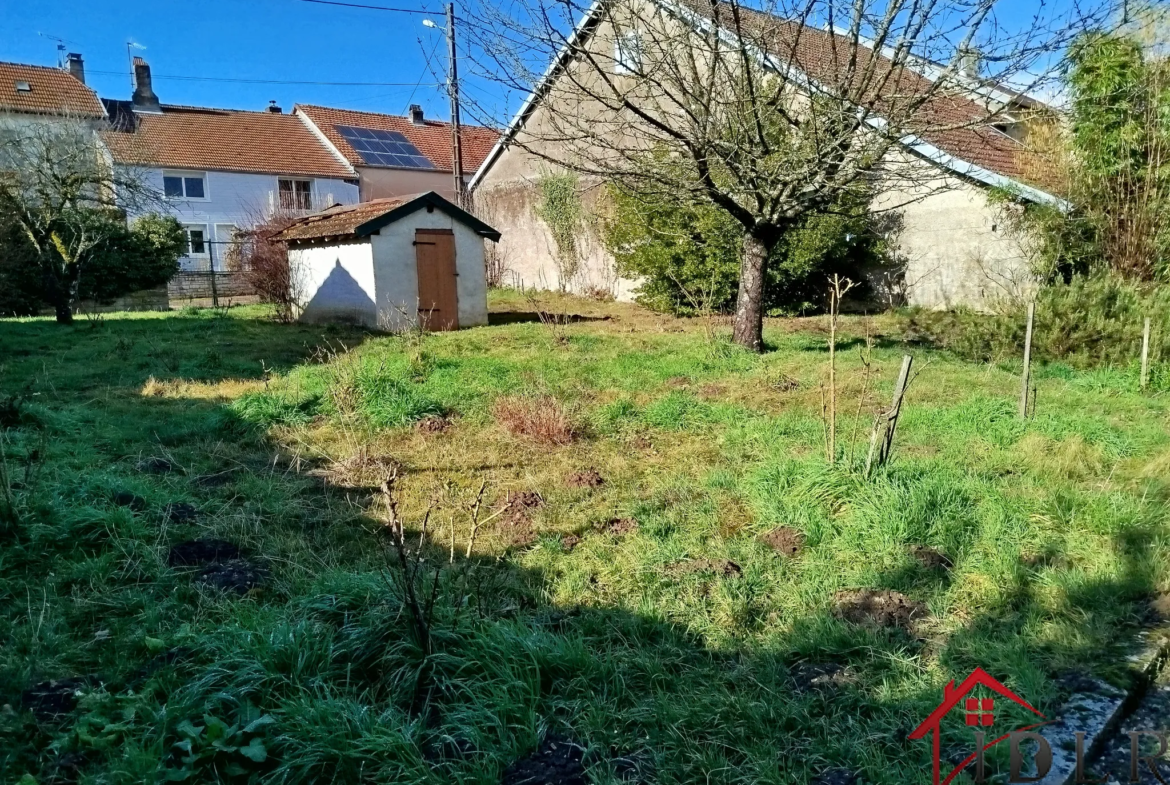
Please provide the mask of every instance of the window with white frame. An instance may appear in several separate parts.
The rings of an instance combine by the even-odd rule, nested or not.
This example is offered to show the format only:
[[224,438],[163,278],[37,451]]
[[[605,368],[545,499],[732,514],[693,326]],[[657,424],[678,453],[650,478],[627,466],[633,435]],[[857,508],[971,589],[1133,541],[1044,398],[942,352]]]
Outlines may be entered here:
[[278,178],[278,187],[279,206],[282,210],[299,211],[312,211],[312,180],[306,180],[283,178]]
[[640,72],[642,68],[642,42],[638,33],[632,30],[619,33],[615,41],[615,50],[614,55],[616,74],[635,74]]
[[204,173],[163,172],[164,195],[166,198],[181,199],[206,199],[206,178]]
[[184,224],[183,228],[186,238],[186,244],[185,255],[191,257],[205,257],[209,254],[208,247],[208,227],[204,224]]

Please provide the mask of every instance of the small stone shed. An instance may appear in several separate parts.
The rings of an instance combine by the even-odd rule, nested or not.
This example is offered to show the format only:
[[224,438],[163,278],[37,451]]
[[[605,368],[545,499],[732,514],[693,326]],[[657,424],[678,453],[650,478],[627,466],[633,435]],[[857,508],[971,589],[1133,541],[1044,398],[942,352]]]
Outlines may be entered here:
[[298,220],[275,237],[287,243],[293,295],[299,320],[306,322],[344,321],[382,330],[401,331],[421,326],[428,330],[449,330],[488,323],[483,240],[499,241],[500,233],[433,191],[331,208]]

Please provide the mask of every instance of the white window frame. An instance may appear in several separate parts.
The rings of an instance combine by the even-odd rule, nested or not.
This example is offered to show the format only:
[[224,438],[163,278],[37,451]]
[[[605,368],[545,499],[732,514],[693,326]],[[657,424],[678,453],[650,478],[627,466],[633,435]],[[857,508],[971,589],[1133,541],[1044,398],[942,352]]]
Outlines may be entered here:
[[[207,173],[200,171],[162,170],[162,176],[164,179],[164,186],[163,190],[164,198],[173,201],[210,201],[210,194]],[[183,196],[165,196],[165,177],[175,177],[181,180],[183,187]],[[186,195],[186,179],[193,179],[196,178],[203,180],[203,189],[204,195],[201,197],[191,197]]]
[[[182,223],[186,241],[186,249],[183,256],[187,258],[198,259],[204,259],[210,257],[209,243],[211,239],[209,231],[209,225],[205,223]],[[200,230],[203,234],[203,239],[204,251],[201,253],[195,253],[191,251],[191,247],[190,230]]]
[[[295,212],[311,212],[313,208],[315,188],[315,182],[312,178],[298,177],[278,177],[276,191],[276,205],[278,210],[291,210]],[[308,184],[308,206],[304,208],[294,206],[287,208],[281,204],[281,195],[280,186],[281,182],[288,182],[293,183],[293,188],[292,193],[295,201],[296,193],[296,183],[300,182]]]
[[626,30],[618,34],[614,42],[614,72],[619,75],[632,75],[640,73],[642,69],[642,38],[636,30]]

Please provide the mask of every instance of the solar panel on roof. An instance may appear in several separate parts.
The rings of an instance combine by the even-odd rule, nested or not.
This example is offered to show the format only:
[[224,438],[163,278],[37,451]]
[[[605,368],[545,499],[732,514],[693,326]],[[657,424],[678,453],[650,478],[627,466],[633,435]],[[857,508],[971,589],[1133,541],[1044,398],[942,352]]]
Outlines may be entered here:
[[434,164],[427,158],[402,134],[398,132],[341,125],[336,125],[336,129],[361,157],[364,162],[368,165],[418,169],[435,169]]

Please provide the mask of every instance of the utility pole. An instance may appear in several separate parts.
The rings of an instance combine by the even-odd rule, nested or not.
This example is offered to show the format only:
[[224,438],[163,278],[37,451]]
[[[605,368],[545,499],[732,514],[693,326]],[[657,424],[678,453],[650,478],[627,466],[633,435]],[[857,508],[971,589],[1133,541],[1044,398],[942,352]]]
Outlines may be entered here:
[[454,2],[446,4],[447,32],[449,47],[449,77],[448,86],[451,103],[452,146],[454,189],[454,201],[460,208],[467,209],[466,198],[465,200],[461,148],[461,133],[455,28]]

